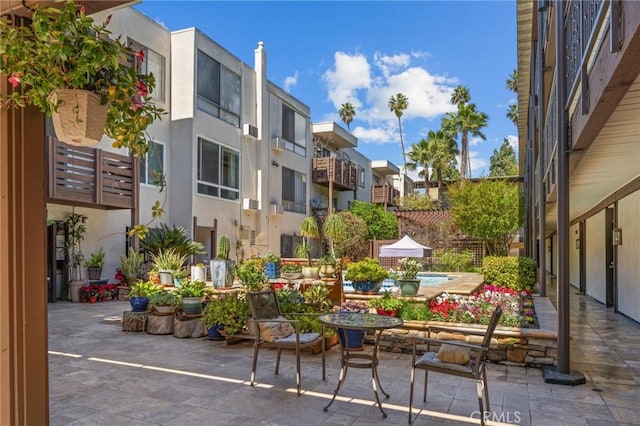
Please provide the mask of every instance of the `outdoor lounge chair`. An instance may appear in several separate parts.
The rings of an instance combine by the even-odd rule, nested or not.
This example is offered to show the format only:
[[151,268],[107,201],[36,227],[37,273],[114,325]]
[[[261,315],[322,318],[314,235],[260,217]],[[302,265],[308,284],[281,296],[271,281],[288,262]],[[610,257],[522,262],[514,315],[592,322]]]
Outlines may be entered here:
[[253,318],[256,324],[251,381],[251,386],[254,386],[259,350],[261,346],[277,348],[277,354],[275,366],[275,374],[278,374],[281,353],[282,349],[291,349],[296,351],[296,371],[297,395],[301,395],[301,381],[300,350],[320,343],[322,360],[322,380],[325,380],[325,351],[324,324],[322,328],[322,333],[300,333],[300,323],[296,320],[287,320],[280,310],[276,294],[273,290],[255,292],[248,292],[247,298]]
[[[490,411],[489,395],[487,383],[485,362],[493,334],[503,310],[498,306],[494,311],[486,330],[467,330],[461,331],[453,327],[437,326],[429,327],[428,338],[414,338],[410,384],[408,424],[413,422],[412,412],[415,369],[424,370],[425,374],[423,402],[426,402],[427,392],[428,372],[430,371],[473,379],[476,383],[480,414],[480,423],[484,426],[484,412]],[[459,340],[438,340],[431,338],[431,331],[451,333],[461,333],[465,335],[478,335],[483,336],[481,344],[472,344]],[[427,343],[427,349],[420,359],[417,359],[417,343]],[[429,351],[432,344],[440,345],[441,349],[437,352]]]

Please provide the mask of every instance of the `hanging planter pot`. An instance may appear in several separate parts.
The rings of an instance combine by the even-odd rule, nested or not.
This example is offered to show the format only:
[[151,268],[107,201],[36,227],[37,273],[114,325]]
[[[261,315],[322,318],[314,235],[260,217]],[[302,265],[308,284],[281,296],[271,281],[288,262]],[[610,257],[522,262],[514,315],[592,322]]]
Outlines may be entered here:
[[107,105],[101,105],[100,96],[87,90],[73,89],[55,89],[49,97],[50,103],[59,105],[57,112],[52,112],[52,121],[57,138],[66,143],[79,146],[93,146],[100,142],[103,135],[107,118]]

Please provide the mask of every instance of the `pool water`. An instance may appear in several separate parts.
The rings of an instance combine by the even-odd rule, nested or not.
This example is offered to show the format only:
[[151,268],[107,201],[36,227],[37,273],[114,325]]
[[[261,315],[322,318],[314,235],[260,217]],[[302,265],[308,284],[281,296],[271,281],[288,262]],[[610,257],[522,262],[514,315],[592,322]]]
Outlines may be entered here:
[[[434,287],[449,280],[453,279],[453,277],[445,275],[440,274],[418,273],[417,278],[421,279],[420,287]],[[379,293],[383,293],[385,290],[389,290],[394,287],[394,279],[385,279]],[[351,281],[343,281],[343,289],[345,293],[352,293],[355,291],[351,285]]]

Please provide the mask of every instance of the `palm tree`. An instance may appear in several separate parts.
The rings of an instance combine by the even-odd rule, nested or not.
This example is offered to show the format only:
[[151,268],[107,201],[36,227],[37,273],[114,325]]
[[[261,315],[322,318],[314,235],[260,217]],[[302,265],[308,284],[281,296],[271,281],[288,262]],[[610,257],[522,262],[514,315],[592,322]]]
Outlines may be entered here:
[[518,71],[519,70],[515,69],[513,71],[506,81],[506,87],[511,91],[515,93],[519,92],[518,91]]
[[398,119],[399,125],[400,138],[404,168],[406,168],[406,157],[403,140],[403,135],[402,130],[401,119],[404,110],[408,109],[408,98],[401,93],[399,93],[391,96],[389,100],[388,105],[391,111],[395,114]]
[[466,178],[468,162],[469,162],[468,153],[468,140],[469,134],[475,137],[479,137],[484,140],[486,137],[480,130],[487,126],[488,117],[487,114],[478,111],[476,105],[472,103],[470,104],[459,104],[456,112],[450,112],[443,118],[442,125],[443,130],[448,136],[461,135],[461,155],[460,176],[461,180]]
[[[518,92],[518,70],[514,69],[513,71],[506,81],[506,87],[511,91],[517,94]],[[518,107],[517,103],[515,104],[510,104],[505,116],[517,126],[518,118]]]
[[350,123],[352,122],[353,118],[356,114],[355,107],[351,103],[347,102],[342,104],[338,112],[342,121],[347,125],[349,132],[350,130]]
[[424,177],[425,189],[428,189],[429,175],[428,170],[430,163],[430,159],[428,155],[428,140],[422,139],[417,143],[412,145],[410,150],[407,155],[410,161],[406,163],[405,170],[415,170],[419,167],[423,167],[423,170],[418,175]]
[[518,118],[519,117],[518,112],[518,104],[510,104],[508,109],[506,113],[506,117],[515,125],[517,126]]
[[436,132],[430,131],[428,135],[428,156],[431,160],[431,167],[436,176],[436,180],[438,185],[438,204],[441,209],[443,205],[443,190],[442,185],[444,171],[450,168],[455,168],[456,157],[459,153],[456,141],[442,129]]
[[470,94],[469,89],[465,86],[459,85],[455,87],[450,99],[451,103],[457,106],[468,103],[470,100]]

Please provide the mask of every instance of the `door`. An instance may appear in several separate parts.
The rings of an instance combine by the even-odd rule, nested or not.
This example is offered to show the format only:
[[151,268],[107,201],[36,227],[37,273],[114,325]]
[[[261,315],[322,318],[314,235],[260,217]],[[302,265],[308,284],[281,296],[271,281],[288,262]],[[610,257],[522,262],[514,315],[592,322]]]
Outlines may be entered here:
[[614,274],[615,270],[614,255],[614,249],[612,236],[613,228],[614,230],[615,209],[610,207],[606,209],[605,214],[605,272],[606,275],[605,280],[605,286],[606,306],[610,307],[614,306]]

